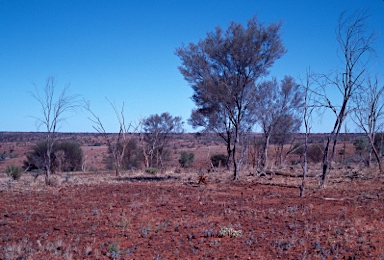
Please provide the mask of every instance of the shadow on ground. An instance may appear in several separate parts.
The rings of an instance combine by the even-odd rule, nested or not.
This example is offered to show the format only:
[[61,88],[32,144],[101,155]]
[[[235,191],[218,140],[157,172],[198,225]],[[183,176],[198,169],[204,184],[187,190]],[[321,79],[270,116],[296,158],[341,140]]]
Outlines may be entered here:
[[162,177],[158,176],[142,176],[138,177],[125,177],[117,178],[114,180],[121,181],[140,182],[155,182],[168,181],[181,179],[179,177],[169,176]]

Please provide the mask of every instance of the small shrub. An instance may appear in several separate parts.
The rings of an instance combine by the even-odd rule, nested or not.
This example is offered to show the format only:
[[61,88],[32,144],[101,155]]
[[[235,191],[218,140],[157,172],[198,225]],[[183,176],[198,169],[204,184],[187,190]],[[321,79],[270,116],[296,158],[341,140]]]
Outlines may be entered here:
[[369,147],[369,144],[367,138],[364,136],[359,136],[354,140],[353,144],[355,148],[355,152],[361,156],[363,152],[367,151]]
[[318,163],[322,161],[323,157],[324,146],[319,144],[312,144],[308,146],[307,155],[308,158],[311,162]]
[[0,154],[0,162],[7,160],[6,159],[6,155],[7,157],[5,150],[4,152]]
[[150,167],[152,168],[147,168],[145,171],[148,173],[152,174],[156,174],[158,171],[158,169],[156,168]]
[[[50,165],[52,173],[64,171],[76,171],[81,169],[83,161],[83,152],[81,147],[79,143],[72,141],[68,141],[64,140],[62,141],[58,141],[53,144],[51,154],[51,165]],[[40,141],[35,144],[30,151],[26,153],[27,160],[24,161],[24,169],[33,170],[46,168],[47,141]]]
[[109,245],[108,250],[109,253],[111,258],[114,259],[119,259],[120,249],[118,244],[117,243],[113,243]]
[[228,155],[222,154],[215,154],[213,155],[212,155],[210,159],[211,159],[212,164],[214,167],[218,167],[225,166],[227,162],[228,157],[226,156]]
[[17,156],[19,155],[10,153],[9,156],[10,159],[17,158],[19,157]]
[[180,165],[182,168],[186,168],[190,167],[190,166],[194,161],[194,153],[188,153],[184,151],[182,152],[181,153],[181,158],[179,160]]
[[13,165],[8,165],[6,169],[6,172],[7,176],[11,177],[14,180],[19,180],[21,176],[23,171],[21,167]]
[[304,149],[305,149],[304,145],[298,144],[300,143],[295,143],[292,149],[292,153],[295,154],[300,155],[300,156],[304,154]]
[[232,228],[223,227],[223,229],[222,227],[219,233],[219,237],[228,237],[232,238],[237,237],[241,237],[242,235],[242,230],[236,230]]

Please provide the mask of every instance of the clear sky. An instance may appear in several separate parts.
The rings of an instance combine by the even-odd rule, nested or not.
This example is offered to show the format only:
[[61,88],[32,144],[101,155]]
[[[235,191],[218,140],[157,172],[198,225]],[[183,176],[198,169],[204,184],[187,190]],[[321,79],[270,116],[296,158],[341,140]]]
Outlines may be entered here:
[[[111,132],[118,132],[118,123],[107,98],[120,107],[125,102],[126,120],[131,121],[157,113],[168,112],[174,116],[181,116],[186,122],[194,105],[191,100],[192,90],[177,69],[180,64],[179,58],[174,55],[175,49],[184,43],[197,42],[217,26],[226,29],[231,21],[246,23],[249,18],[255,16],[266,25],[273,22],[283,22],[282,39],[288,51],[271,69],[271,74],[281,80],[284,75],[304,76],[309,65],[314,72],[328,73],[339,66],[335,33],[339,14],[344,11],[352,12],[365,7],[370,15],[369,26],[379,34],[376,48],[378,60],[377,72],[383,80],[384,36],[384,0],[378,0],[182,0],[159,1],[137,0],[99,0],[0,0],[0,88],[1,92],[0,111],[0,131],[39,131],[32,116],[42,116],[38,103],[30,96],[36,84],[42,91],[47,77],[52,76],[57,80],[57,92],[69,84],[70,93],[77,94],[90,101],[92,109],[99,115],[107,130]],[[60,128],[61,132],[94,132],[87,113],[84,111],[78,114],[72,114]],[[314,122],[313,132],[330,132],[335,119],[324,117],[320,123]],[[191,127],[186,124],[187,131],[192,131]]]

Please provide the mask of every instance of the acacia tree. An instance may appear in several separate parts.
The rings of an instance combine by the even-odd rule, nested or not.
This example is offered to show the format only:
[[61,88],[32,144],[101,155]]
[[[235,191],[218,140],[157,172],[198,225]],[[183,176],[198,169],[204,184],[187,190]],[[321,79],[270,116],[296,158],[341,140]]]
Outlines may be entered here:
[[[346,117],[352,109],[351,99],[357,92],[361,86],[363,79],[362,77],[365,71],[365,67],[367,60],[367,55],[372,50],[371,45],[374,37],[373,33],[370,33],[365,24],[368,17],[362,12],[357,12],[346,18],[344,13],[340,14],[337,31],[337,40],[339,44],[341,52],[341,59],[343,68],[330,75],[322,75],[317,79],[323,91],[321,95],[323,101],[322,103],[323,107],[331,109],[336,118],[332,131],[328,137],[323,157],[322,166],[322,174],[321,185],[324,189],[326,181],[335,153],[340,131],[343,123]],[[341,101],[337,103],[332,102],[328,96],[326,89],[328,85],[339,92]]]
[[183,61],[179,69],[185,79],[191,86],[194,91],[192,98],[197,108],[192,111],[192,119],[199,118],[198,122],[193,120],[193,127],[202,127],[206,130],[219,133],[226,143],[228,155],[233,161],[234,179],[238,179],[238,168],[237,149],[241,132],[245,131],[253,126],[255,119],[251,109],[255,106],[256,82],[261,78],[269,73],[268,69],[286,52],[280,37],[281,24],[272,24],[266,27],[254,17],[248,21],[247,29],[241,24],[233,22],[225,32],[218,26],[214,32],[207,33],[207,37],[196,44],[192,43],[186,46],[184,45],[176,50],[176,55]]
[[[182,118],[177,116],[173,117],[168,113],[163,113],[160,115],[156,114],[152,115],[147,118],[143,120],[143,131],[144,136],[143,140],[147,143],[147,149],[144,149],[144,156],[146,160],[145,164],[147,168],[154,166],[157,168],[163,167],[163,159],[162,157],[165,147],[169,140],[171,134],[183,133],[183,125]],[[154,164],[153,159],[156,159],[155,163]]]
[[261,164],[262,168],[266,168],[268,161],[268,149],[271,136],[275,133],[283,131],[277,129],[278,127],[287,129],[285,130],[295,131],[300,127],[301,123],[298,119],[300,115],[302,106],[303,96],[299,86],[292,77],[285,76],[279,85],[276,79],[270,81],[266,81],[258,85],[257,97],[257,101],[258,106],[256,111],[257,117],[261,125],[263,131],[264,139],[263,155]]
[[119,130],[117,134],[111,134],[107,133],[101,120],[99,116],[92,111],[89,102],[85,102],[84,108],[91,114],[90,120],[95,124],[92,127],[99,133],[103,135],[106,141],[108,146],[108,150],[111,155],[116,176],[119,177],[127,146],[131,139],[134,138],[134,133],[136,133],[141,123],[141,119],[137,125],[133,125],[131,122],[127,124],[125,120],[124,111],[124,102],[120,111],[120,113],[117,109],[116,105],[107,99],[114,111],[119,124]]
[[54,77],[47,77],[43,94],[41,94],[37,86],[35,84],[35,92],[31,93],[33,98],[39,103],[42,115],[39,117],[35,117],[38,127],[44,126],[46,134],[46,146],[45,155],[43,159],[43,166],[45,173],[45,179],[46,185],[50,185],[50,179],[52,171],[51,167],[52,165],[52,153],[56,138],[56,134],[62,122],[66,120],[65,114],[70,113],[77,112],[80,107],[79,96],[77,95],[67,95],[68,87],[65,87],[56,99],[55,93],[56,81]]
[[384,86],[380,87],[378,81],[377,76],[373,83],[369,78],[367,84],[367,88],[357,94],[354,99],[356,106],[354,110],[354,114],[353,121],[366,133],[371,147],[368,162],[368,167],[371,160],[372,152],[373,152],[378,163],[379,168],[380,172],[383,172],[380,155],[375,145],[375,138],[376,134],[382,126],[382,122],[384,103]]

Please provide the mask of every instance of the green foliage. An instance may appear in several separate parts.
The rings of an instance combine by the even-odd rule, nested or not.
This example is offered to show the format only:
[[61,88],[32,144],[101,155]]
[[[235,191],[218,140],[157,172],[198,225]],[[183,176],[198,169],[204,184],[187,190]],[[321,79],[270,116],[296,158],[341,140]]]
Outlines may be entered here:
[[190,166],[194,161],[194,155],[195,157],[194,153],[190,152],[192,153],[188,153],[184,151],[182,152],[181,153],[181,158],[179,160],[180,165],[182,168],[186,168],[190,167]]
[[10,159],[17,158],[19,157],[17,156],[19,155],[10,153],[9,156]]
[[381,154],[384,152],[384,133],[377,133],[375,136],[374,140],[374,144],[378,152]]
[[157,168],[149,167],[151,168],[147,168],[145,171],[148,173],[152,174],[156,174],[158,170]]
[[5,150],[4,152],[0,154],[0,162],[7,160],[6,159],[6,155],[7,157]]
[[324,153],[324,145],[320,144],[312,144],[308,146],[307,155],[307,157],[311,162],[318,163],[322,161]]
[[[141,147],[138,146],[138,142],[134,137],[127,142],[125,149],[123,159],[121,163],[121,170],[128,170],[138,168],[140,168],[141,163],[143,158],[142,151]],[[114,169],[114,164],[113,166],[114,160],[112,154],[112,147],[108,148],[109,157],[105,160],[106,167],[109,171],[110,170]],[[116,149],[122,150],[122,144],[120,143],[118,147],[114,147]]]
[[221,167],[226,165],[228,158],[228,156],[224,154],[215,154],[213,155],[212,155],[210,159],[211,159],[212,165],[215,167]]
[[[83,158],[83,152],[79,143],[70,141],[58,141],[53,144],[52,151],[50,155],[51,159],[51,168],[52,172],[63,171],[68,171],[66,172],[82,170],[81,169]],[[47,141],[40,141],[33,146],[31,151],[26,154],[27,159],[24,163],[24,168],[30,170],[37,169],[41,169],[45,170],[45,164],[47,157]]]
[[291,148],[293,154],[302,155],[304,154],[305,146],[299,143],[295,143],[292,148],[292,150]]
[[353,143],[353,145],[355,146],[355,150],[359,155],[363,155],[361,154],[368,149],[369,145],[367,138],[364,136],[358,136]]
[[[307,153],[307,157],[310,162],[317,163],[321,162],[323,158],[324,150],[324,145],[322,144],[309,144],[308,146]],[[303,156],[305,151],[305,146],[297,143],[297,144],[294,145],[293,152],[291,153]],[[300,162],[298,161],[292,161],[292,164],[295,165]]]
[[108,252],[109,252],[111,258],[114,259],[119,259],[120,252],[120,248],[118,244],[115,242],[111,244],[110,244],[108,248]]
[[13,165],[8,165],[6,169],[6,173],[8,177],[10,177],[14,180],[19,180],[22,175],[23,169],[21,167]]
[[169,140],[173,138],[184,131],[183,126],[184,122],[183,122],[181,117],[173,116],[166,112],[159,115],[158,114],[152,115],[147,118],[143,120],[144,140],[146,144],[145,148],[147,155],[146,161],[146,165],[158,168],[164,167],[163,163],[169,159],[170,152],[167,148]]

